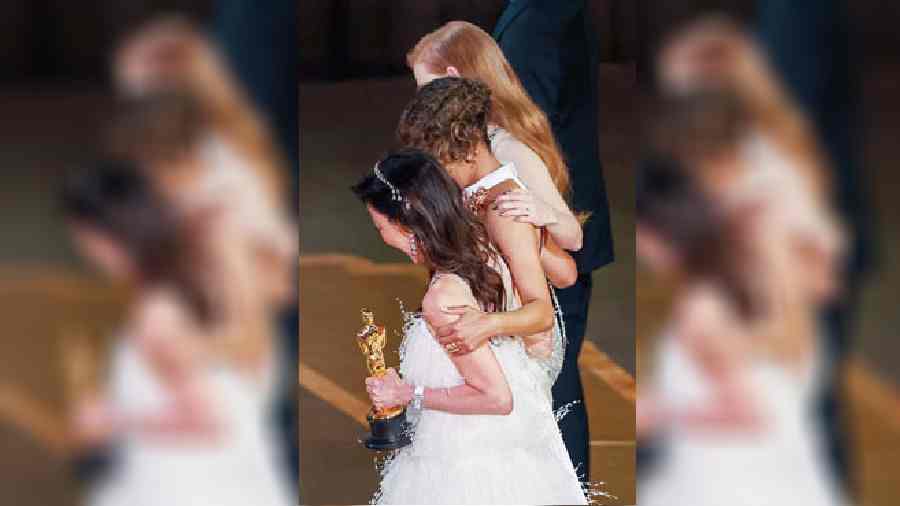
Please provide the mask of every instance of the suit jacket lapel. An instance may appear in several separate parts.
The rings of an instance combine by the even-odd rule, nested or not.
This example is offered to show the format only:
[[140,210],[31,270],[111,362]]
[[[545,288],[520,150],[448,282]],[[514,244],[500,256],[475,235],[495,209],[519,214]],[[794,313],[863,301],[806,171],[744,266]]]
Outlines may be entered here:
[[496,25],[492,35],[493,38],[498,41],[505,30],[514,19],[525,10],[529,3],[527,0],[517,0],[510,3],[504,10]]

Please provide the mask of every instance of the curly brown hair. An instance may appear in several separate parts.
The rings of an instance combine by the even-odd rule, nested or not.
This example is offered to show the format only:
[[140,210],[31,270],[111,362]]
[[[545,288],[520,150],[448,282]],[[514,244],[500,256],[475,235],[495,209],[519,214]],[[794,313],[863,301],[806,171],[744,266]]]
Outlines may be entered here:
[[484,84],[475,80],[456,77],[447,77],[436,79],[421,87],[402,113],[397,131],[398,140],[405,146],[425,150],[444,164],[469,160],[474,153],[479,142],[488,142],[487,128],[491,107],[491,90]]

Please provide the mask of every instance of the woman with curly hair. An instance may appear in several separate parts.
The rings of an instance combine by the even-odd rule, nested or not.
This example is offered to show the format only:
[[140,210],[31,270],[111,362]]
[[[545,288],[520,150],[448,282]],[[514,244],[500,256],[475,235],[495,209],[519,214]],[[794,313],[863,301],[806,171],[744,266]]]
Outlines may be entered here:
[[518,173],[527,187],[512,191],[498,200],[503,213],[539,227],[545,227],[553,240],[566,250],[577,251],[581,249],[583,233],[579,221],[566,203],[570,190],[569,172],[559,146],[554,138],[548,118],[529,96],[500,48],[487,32],[472,24],[462,21],[452,21],[423,37],[407,54],[407,64],[413,72],[418,85],[422,86],[439,77],[462,77],[479,80],[487,85],[491,92],[492,108],[488,119],[489,143],[492,152],[504,163],[514,163]]
[[557,286],[569,286],[578,274],[571,256],[547,239],[542,229],[504,213],[499,207],[499,196],[525,186],[516,173],[514,164],[501,165],[488,146],[487,122],[491,108],[491,92],[484,83],[464,78],[448,77],[434,80],[421,88],[403,112],[398,129],[398,138],[403,145],[424,150],[436,158],[461,188],[470,208],[486,226],[490,238],[510,267],[514,286],[524,304],[520,310],[501,313],[488,313],[473,307],[449,308],[449,312],[461,317],[438,330],[438,337],[445,346],[453,347],[454,353],[465,354],[480,347],[493,337],[507,335],[527,336],[539,332],[541,336],[529,350],[536,356],[547,359],[549,376],[554,380],[560,371],[565,340],[561,322],[553,319],[555,300],[547,279]]

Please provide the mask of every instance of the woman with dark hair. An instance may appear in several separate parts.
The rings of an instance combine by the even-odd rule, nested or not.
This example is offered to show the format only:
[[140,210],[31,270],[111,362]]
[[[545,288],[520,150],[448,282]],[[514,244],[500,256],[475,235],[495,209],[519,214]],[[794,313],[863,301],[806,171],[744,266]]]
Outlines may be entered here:
[[376,502],[386,504],[585,504],[585,498],[560,436],[552,409],[550,383],[541,380],[546,373],[541,364],[526,351],[531,338],[495,337],[488,344],[463,355],[442,346],[434,337],[434,329],[458,318],[444,311],[447,306],[472,306],[491,316],[520,309],[523,304],[505,260],[492,246],[486,226],[465,206],[460,189],[434,158],[419,150],[406,149],[386,157],[352,189],[365,204],[384,241],[427,268],[431,277],[420,314],[408,315],[399,376],[392,368],[384,377],[366,379],[367,389],[376,408],[406,406],[414,424],[411,445],[398,451],[386,465]]
[[639,438],[665,436],[667,452],[654,474],[641,481],[639,493],[641,505],[690,504],[694,506],[780,504],[840,505],[843,501],[826,476],[816,439],[822,435],[810,413],[821,379],[821,362],[816,345],[815,299],[806,288],[784,237],[773,237],[766,227],[766,207],[723,209],[699,179],[673,159],[660,158],[646,161],[639,178],[637,196],[637,242],[639,258],[656,274],[674,285],[673,307],[657,349],[655,376],[642,390],[637,401],[637,428]]
[[280,479],[266,425],[266,404],[271,381],[243,367],[242,348],[234,345],[234,331],[247,332],[262,329],[263,316],[242,312],[239,318],[257,321],[236,327],[222,325],[229,307],[213,294],[207,262],[211,236],[200,229],[205,223],[186,222],[177,215],[134,164],[114,161],[67,179],[61,201],[78,249],[108,276],[132,286],[133,298],[113,349],[109,390],[82,402],[75,415],[75,433],[85,446],[114,441],[120,444],[118,467],[90,493],[87,503],[93,506],[134,505],[162,505],[183,506],[199,504],[287,506],[292,503]]

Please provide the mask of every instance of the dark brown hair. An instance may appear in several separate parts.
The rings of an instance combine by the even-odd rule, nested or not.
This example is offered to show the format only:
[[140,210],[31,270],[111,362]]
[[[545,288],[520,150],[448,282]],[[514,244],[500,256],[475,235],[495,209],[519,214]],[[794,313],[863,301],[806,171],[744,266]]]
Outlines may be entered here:
[[377,167],[386,180],[397,189],[402,197],[399,201],[394,198],[391,188],[371,172],[351,188],[359,198],[392,221],[410,230],[415,236],[419,253],[432,274],[439,272],[453,273],[464,279],[470,286],[475,297],[486,311],[504,310],[505,293],[501,277],[491,266],[499,259],[489,240],[485,226],[464,206],[461,191],[435,158],[418,149],[403,149],[387,156],[378,163]]
[[99,231],[119,245],[134,262],[142,281],[149,284],[172,285],[186,301],[199,321],[209,323],[214,316],[211,298],[198,272],[198,249],[187,239],[192,236],[161,195],[156,192],[135,163],[119,161],[106,161],[91,169],[70,173],[65,180],[61,194],[62,211],[73,223]]
[[662,156],[652,156],[643,162],[638,174],[636,212],[638,223],[653,231],[679,256],[683,268],[690,277],[714,282],[726,292],[742,317],[749,319],[759,316],[763,309],[761,300],[746,270],[748,250],[740,235],[740,230],[702,189],[699,183],[677,160]]
[[402,113],[397,132],[398,140],[405,146],[423,150],[431,154],[443,163],[457,162],[467,160],[474,152],[479,142],[488,142],[487,127],[491,106],[491,92],[487,86],[476,80],[454,77],[436,79],[421,87]]

